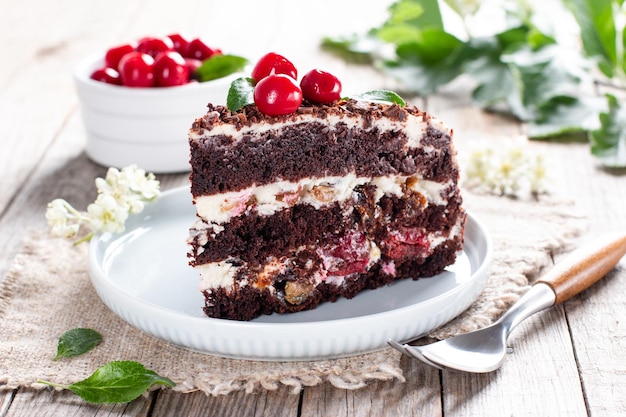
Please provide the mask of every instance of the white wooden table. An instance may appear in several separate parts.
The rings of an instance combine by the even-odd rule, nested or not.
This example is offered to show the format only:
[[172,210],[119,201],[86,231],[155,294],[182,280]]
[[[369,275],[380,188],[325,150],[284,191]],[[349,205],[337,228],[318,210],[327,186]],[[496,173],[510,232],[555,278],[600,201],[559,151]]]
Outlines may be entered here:
[[[55,197],[70,199],[77,207],[84,207],[94,199],[93,178],[104,175],[106,169],[91,162],[84,153],[85,137],[71,75],[72,67],[85,56],[105,50],[109,46],[148,35],[162,35],[176,31],[195,34],[238,53],[254,58],[271,50],[279,51],[306,68],[321,67],[337,74],[344,83],[344,91],[361,91],[389,86],[389,82],[370,69],[350,66],[322,52],[317,48],[321,35],[351,34],[375,26],[384,19],[387,2],[338,1],[298,2],[279,0],[225,2],[193,0],[146,2],[138,0],[87,1],[53,0],[45,2],[0,0],[0,278],[7,271],[28,229],[45,228],[44,208]],[[407,382],[377,382],[357,391],[346,391],[326,385],[304,389],[300,395],[290,394],[288,388],[253,394],[238,393],[216,398],[199,393],[180,394],[169,391],[157,392],[126,405],[93,406],[77,401],[73,393],[21,388],[0,392],[0,416],[128,415],[133,416],[442,416],[626,416],[626,260],[616,274],[559,307],[540,314],[524,323],[511,341],[513,353],[504,367],[493,373],[478,375],[442,372],[403,357],[401,363]],[[606,171],[598,167],[585,144],[536,143],[536,147],[547,154],[557,175],[555,185],[589,215],[589,228],[581,243],[616,228],[626,229],[626,171]],[[492,139],[523,134],[523,125],[472,108],[466,95],[451,93],[416,102],[454,127],[458,140]],[[187,174],[160,176],[163,189],[187,183]]]

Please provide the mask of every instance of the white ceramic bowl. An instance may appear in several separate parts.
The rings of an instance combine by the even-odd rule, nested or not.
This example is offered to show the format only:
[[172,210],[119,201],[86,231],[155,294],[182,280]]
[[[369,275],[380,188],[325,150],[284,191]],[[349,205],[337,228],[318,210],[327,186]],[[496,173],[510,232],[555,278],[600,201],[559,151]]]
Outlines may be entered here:
[[182,172],[189,170],[189,151],[187,133],[194,120],[204,114],[208,103],[225,104],[228,90],[232,80],[243,75],[235,74],[213,81],[162,88],[133,88],[111,85],[90,79],[91,72],[103,65],[103,57],[91,57],[79,63],[74,72],[74,78],[81,106],[81,111],[87,135],[86,152],[90,159],[104,166],[122,167],[134,164],[147,171],[158,173]]

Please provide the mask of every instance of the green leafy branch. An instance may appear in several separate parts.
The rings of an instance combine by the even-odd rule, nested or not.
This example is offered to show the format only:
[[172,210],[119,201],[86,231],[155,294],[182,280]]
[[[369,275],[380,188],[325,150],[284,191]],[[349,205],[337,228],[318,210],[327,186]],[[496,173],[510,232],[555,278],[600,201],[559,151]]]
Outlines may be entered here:
[[[593,61],[586,60],[580,52],[560,43],[554,35],[543,30],[535,23],[537,15],[523,0],[506,2],[506,29],[490,35],[473,36],[468,21],[482,7],[478,0],[444,0],[464,23],[465,38],[445,30],[439,2],[435,0],[400,0],[391,5],[387,21],[365,34],[339,38],[325,38],[322,47],[354,62],[370,64],[399,80],[407,92],[427,97],[462,75],[468,75],[475,83],[471,96],[477,105],[489,111],[506,112],[527,124],[529,137],[537,139],[547,139],[567,135],[589,135],[593,143],[592,152],[608,165],[626,166],[624,139],[613,134],[625,127],[609,126],[625,119],[617,114],[624,112],[618,100],[608,102],[595,94],[583,93],[585,83],[590,84],[594,62],[602,76],[619,86],[626,86],[624,50],[625,42],[623,0],[563,0],[579,22],[585,55]],[[384,53],[390,45],[394,49],[391,55]]]
[[[599,70],[609,82],[598,81],[597,84],[609,86],[619,91],[626,89],[626,13],[624,0],[563,0],[572,12],[580,27],[581,38],[584,50],[587,56],[595,62]],[[600,127],[590,132],[591,148],[592,153],[600,159],[605,166],[626,168],[626,106],[614,94],[606,94],[608,109],[599,114]]]

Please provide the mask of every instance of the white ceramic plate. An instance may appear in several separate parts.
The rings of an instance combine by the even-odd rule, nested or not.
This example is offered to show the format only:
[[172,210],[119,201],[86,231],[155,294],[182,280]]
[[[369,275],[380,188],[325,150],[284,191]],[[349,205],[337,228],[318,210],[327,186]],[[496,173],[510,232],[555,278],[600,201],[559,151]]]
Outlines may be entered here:
[[186,239],[189,227],[195,221],[195,212],[188,187],[167,191],[154,203],[147,205],[143,213],[130,217],[124,234],[101,234],[90,242],[89,264],[93,284],[102,301],[126,322],[151,335],[192,350],[221,356],[257,360],[307,360],[341,357],[383,349],[390,338],[400,341],[406,341],[422,335],[452,319],[466,309],[479,295],[487,278],[491,257],[491,242],[482,225],[470,214],[467,225],[464,249],[455,264],[436,277],[401,281],[379,289],[362,292],[351,300],[341,299],[334,303],[324,303],[314,310],[292,314],[264,316],[249,322],[244,322],[207,318],[202,313],[203,298],[198,289],[199,277],[188,264]]

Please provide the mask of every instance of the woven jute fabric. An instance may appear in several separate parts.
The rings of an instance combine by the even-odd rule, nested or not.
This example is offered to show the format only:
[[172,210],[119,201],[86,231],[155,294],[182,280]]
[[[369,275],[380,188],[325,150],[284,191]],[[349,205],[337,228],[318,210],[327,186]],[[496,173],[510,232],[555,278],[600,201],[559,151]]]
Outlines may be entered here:
[[[42,387],[38,379],[66,384],[84,379],[100,366],[112,360],[134,360],[178,383],[174,390],[183,392],[200,390],[213,396],[240,390],[249,392],[275,389],[282,385],[290,386],[295,394],[305,387],[328,382],[339,388],[357,389],[374,380],[391,380],[404,381],[399,353],[391,349],[340,359],[291,362],[270,362],[228,359],[190,351],[151,337],[128,324],[111,312],[101,301],[92,287],[88,272],[87,245],[74,246],[66,240],[47,237],[47,231],[42,231],[39,238],[28,239],[0,284],[0,389],[11,389],[19,386]],[[494,257],[488,282],[483,292],[468,310],[429,336],[440,339],[482,327],[492,322],[527,290],[530,281],[551,263],[551,254],[570,250],[585,226],[585,220],[569,202],[552,198],[528,201],[465,193],[465,207],[487,227],[494,244]],[[53,361],[59,336],[68,329],[83,327],[95,329],[103,335],[103,342],[89,353],[76,357]]]

